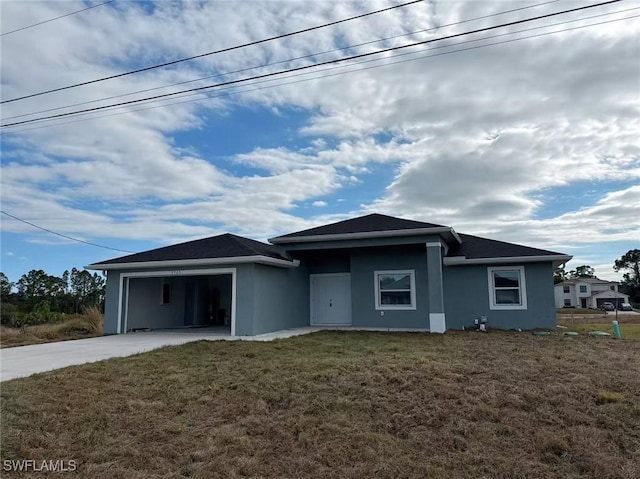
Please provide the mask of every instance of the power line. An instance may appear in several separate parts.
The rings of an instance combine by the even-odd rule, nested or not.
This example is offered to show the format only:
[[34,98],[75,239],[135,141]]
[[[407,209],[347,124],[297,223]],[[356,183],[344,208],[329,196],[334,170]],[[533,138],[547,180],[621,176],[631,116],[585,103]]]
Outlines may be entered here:
[[[193,102],[197,102],[219,97],[264,90],[272,88],[358,72],[414,61],[493,46],[511,43],[522,40],[534,38],[586,28],[640,17],[640,15],[606,21],[565,29],[496,42],[429,55],[422,55],[416,58],[402,60],[341,72],[324,75],[267,86],[241,90],[232,87],[228,87],[229,92],[225,92],[215,95],[208,95],[204,98],[198,98],[163,104],[121,112],[78,119],[66,122],[62,122],[6,132],[12,134],[75,123],[138,112]],[[500,34],[475,40],[470,40],[433,48],[426,49],[427,51],[455,46],[468,43],[483,41],[490,39],[563,24],[586,20],[592,18],[619,13],[622,11],[618,11],[543,26]],[[321,70],[325,71],[348,67],[365,63],[378,62],[386,59],[373,59],[346,65],[337,66]],[[395,55],[391,58],[420,54],[423,50],[419,52],[413,52]],[[309,72],[288,76],[287,78],[305,75],[316,72]],[[252,85],[274,81],[274,79],[252,83]],[[182,96],[184,97],[198,95],[202,93],[193,93]],[[78,114],[79,117],[90,113]],[[640,7],[636,7],[628,10],[636,10]]]
[[332,22],[300,30],[268,38],[205,53],[185,58],[143,68],[127,72],[67,86],[48,90],[7,100],[0,101],[0,104],[7,103],[64,90],[108,80],[163,67],[208,56],[239,49],[308,32],[365,17],[422,2],[424,0],[412,0],[412,1],[390,7]]
[[429,28],[369,41],[357,44],[350,45],[340,48],[333,49],[278,61],[231,71],[165,85],[107,97],[67,105],[3,118],[3,121],[74,107],[133,95],[186,84],[213,78],[240,73],[252,70],[291,62],[354,48],[395,39],[408,36],[463,24],[479,20],[502,15],[549,4],[556,3],[560,0],[553,0],[545,2],[482,16]]
[[10,214],[4,211],[0,210],[0,214],[1,213],[16,220],[31,226],[49,233],[55,235],[62,237],[66,239],[96,247],[120,252],[129,253],[135,253],[132,251],[119,249],[98,244],[71,237],[48,229],[35,224]]
[[60,19],[74,15],[88,10],[102,6],[108,4],[112,3],[116,0],[108,0],[108,1],[79,10],[53,18],[43,21],[26,26],[7,32],[0,34],[0,36],[3,36],[11,34],[31,28],[54,21]]
[[158,99],[190,92],[201,91],[222,86],[233,85],[253,80],[271,77],[293,72],[344,61],[367,57],[411,47],[483,32],[500,28],[529,22],[601,6],[619,2],[622,0],[609,0],[604,2],[547,14],[497,25],[423,41],[414,43],[351,56],[347,57],[294,68],[278,72],[273,72],[246,78],[234,80],[206,86],[194,88],[177,92],[165,93],[165,94],[103,106],[63,113],[32,119],[0,125],[1,128],[31,123],[38,121],[75,115],[82,113],[91,112]]

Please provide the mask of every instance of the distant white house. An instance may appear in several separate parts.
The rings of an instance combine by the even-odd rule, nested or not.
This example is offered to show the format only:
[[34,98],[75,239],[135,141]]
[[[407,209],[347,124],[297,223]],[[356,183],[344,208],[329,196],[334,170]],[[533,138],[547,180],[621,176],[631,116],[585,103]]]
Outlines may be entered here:
[[618,291],[619,283],[604,280],[597,278],[578,278],[565,281],[555,285],[555,302],[556,308],[568,307],[589,308],[600,308],[603,302],[610,302],[616,305],[625,302],[629,303],[629,296]]

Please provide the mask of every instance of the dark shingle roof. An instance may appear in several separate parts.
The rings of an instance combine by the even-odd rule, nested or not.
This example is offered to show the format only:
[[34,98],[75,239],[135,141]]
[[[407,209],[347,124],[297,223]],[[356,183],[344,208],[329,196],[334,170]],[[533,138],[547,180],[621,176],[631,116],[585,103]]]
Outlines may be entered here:
[[289,260],[278,247],[228,233],[221,235],[159,248],[100,262],[98,264],[110,264],[175,260],[220,258],[250,256],[260,255],[278,259]]
[[449,249],[447,257],[464,256],[468,259],[512,257],[557,255],[561,256],[564,254],[555,252],[500,241],[459,233],[462,244],[456,244]]
[[408,229],[416,229],[444,227],[440,225],[404,219],[378,214],[371,214],[364,216],[346,220],[331,224],[308,229],[280,236],[273,239],[279,239],[308,236],[328,235],[371,232],[384,231],[392,231]]

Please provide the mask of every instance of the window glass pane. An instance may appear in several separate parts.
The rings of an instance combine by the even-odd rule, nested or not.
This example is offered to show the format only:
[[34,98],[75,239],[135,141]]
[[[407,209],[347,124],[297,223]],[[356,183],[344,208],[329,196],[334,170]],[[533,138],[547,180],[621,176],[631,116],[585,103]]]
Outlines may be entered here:
[[494,283],[495,287],[519,287],[519,271],[494,271]]
[[564,293],[570,293],[570,287],[568,286],[564,286],[563,289]]
[[570,299],[565,299],[564,301],[564,305],[566,306],[570,306],[571,304],[571,303]]
[[496,290],[495,292],[496,304],[520,304],[520,294],[519,289],[505,289],[503,290]]
[[380,297],[381,305],[411,305],[411,292],[407,291],[395,292],[384,291],[380,293]]
[[581,285],[580,288],[580,292],[582,293],[586,293],[587,291],[587,287],[585,285]]
[[410,290],[411,287],[410,276],[409,274],[401,274],[391,275],[386,274],[382,275],[379,275],[379,280],[380,290]]

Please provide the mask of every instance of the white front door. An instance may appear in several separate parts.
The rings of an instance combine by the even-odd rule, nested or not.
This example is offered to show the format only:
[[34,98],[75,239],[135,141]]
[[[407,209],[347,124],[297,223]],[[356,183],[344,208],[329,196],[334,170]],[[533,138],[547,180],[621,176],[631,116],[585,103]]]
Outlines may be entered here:
[[336,274],[322,274],[310,275],[311,305],[311,326],[351,326],[351,288],[350,273],[338,273]]

